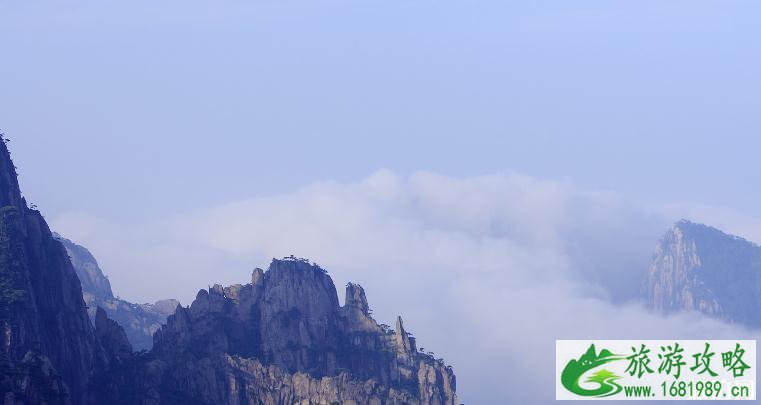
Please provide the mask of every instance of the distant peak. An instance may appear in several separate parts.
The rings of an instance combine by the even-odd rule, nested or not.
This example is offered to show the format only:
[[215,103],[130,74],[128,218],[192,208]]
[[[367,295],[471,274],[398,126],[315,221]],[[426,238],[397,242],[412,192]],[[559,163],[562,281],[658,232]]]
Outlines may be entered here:
[[718,230],[707,225],[691,221],[687,219],[681,219],[675,223],[672,228],[680,230],[684,232],[699,230],[713,230],[718,231]]
[[709,316],[731,322],[737,322],[753,326],[761,325],[761,319],[758,315],[761,304],[753,298],[758,296],[761,283],[761,248],[752,242],[710,226],[683,219],[677,222],[664,235],[655,249],[642,289],[643,294],[650,307],[665,312],[688,311],[698,311]]
[[696,225],[697,224],[687,219],[682,218],[674,224],[675,227],[679,227]]
[[740,236],[727,233],[717,228],[707,225],[690,221],[686,219],[681,219],[675,223],[670,231],[671,234],[677,232],[681,233],[684,237],[695,239],[696,238],[713,238],[731,240],[744,243],[747,243],[755,246],[756,244]]

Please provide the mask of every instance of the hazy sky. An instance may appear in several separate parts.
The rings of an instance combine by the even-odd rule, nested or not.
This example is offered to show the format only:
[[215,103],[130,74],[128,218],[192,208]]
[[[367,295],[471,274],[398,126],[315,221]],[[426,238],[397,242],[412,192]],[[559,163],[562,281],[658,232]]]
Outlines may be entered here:
[[11,137],[27,195],[51,216],[77,209],[109,216],[140,218],[211,205],[238,198],[288,190],[321,179],[357,180],[382,167],[405,173],[423,169],[458,176],[513,170],[549,179],[569,178],[583,186],[615,190],[643,200],[703,203],[758,213],[761,137],[761,30],[759,1],[463,1],[378,0],[352,1],[135,1],[0,2],[0,127]]
[[[124,2],[82,1],[50,2],[0,1],[0,127],[9,137],[25,195],[42,210],[55,230],[90,248],[111,278],[116,294],[139,302],[178,296],[186,305],[198,289],[213,283],[245,282],[253,266],[266,266],[270,257],[292,254],[309,257],[329,269],[340,290],[347,280],[364,284],[378,320],[388,323],[400,312],[421,342],[454,364],[465,403],[544,402],[504,383],[504,363],[517,362],[522,368],[513,381],[522,386],[554,386],[549,348],[556,338],[745,336],[744,332],[704,319],[659,317],[630,302],[658,237],[682,215],[761,241],[761,172],[758,158],[761,148],[761,1],[386,1],[132,1]],[[581,314],[603,328],[580,333],[574,319]],[[528,301],[544,315],[540,320],[521,309]]]

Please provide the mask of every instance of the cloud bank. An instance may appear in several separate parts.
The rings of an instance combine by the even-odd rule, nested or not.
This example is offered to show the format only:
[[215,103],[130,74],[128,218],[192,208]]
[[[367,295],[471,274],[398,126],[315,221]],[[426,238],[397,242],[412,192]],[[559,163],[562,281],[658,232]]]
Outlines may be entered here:
[[548,403],[554,400],[554,340],[559,339],[640,339],[734,338],[754,336],[752,332],[732,327],[693,314],[665,317],[649,313],[634,300],[656,240],[674,220],[669,214],[630,203],[613,193],[582,189],[567,181],[547,181],[512,173],[458,179],[424,171],[403,177],[385,169],[352,183],[320,182],[288,194],[238,201],[201,212],[187,213],[156,222],[126,224],[89,217],[86,213],[70,213],[53,220],[53,228],[91,248],[110,278],[117,292],[132,300],[150,300],[173,296],[187,304],[198,289],[216,283],[245,283],[253,266],[265,266],[271,258],[293,254],[316,261],[330,272],[340,292],[347,281],[363,284],[378,322],[390,323],[399,313],[424,347],[451,362],[458,376],[458,390],[464,403]]

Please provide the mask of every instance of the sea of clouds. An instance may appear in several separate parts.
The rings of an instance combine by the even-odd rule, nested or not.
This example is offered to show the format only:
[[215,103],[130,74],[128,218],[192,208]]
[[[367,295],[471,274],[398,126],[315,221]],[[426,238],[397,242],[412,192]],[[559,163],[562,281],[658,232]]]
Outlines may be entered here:
[[357,182],[320,182],[286,194],[254,198],[146,223],[119,223],[118,219],[95,218],[81,211],[66,214],[52,220],[54,229],[91,249],[110,278],[116,292],[128,299],[140,302],[175,296],[187,305],[198,290],[214,283],[246,283],[253,267],[266,267],[271,258],[292,255],[312,259],[330,272],[342,297],[344,283],[351,281],[363,285],[377,321],[391,324],[399,313],[421,346],[452,363],[458,378],[458,390],[464,403],[482,404],[503,403],[542,404],[554,401],[555,339],[631,339],[754,338],[758,333],[690,314],[664,317],[647,311],[638,300],[641,282],[657,240],[682,214],[719,220],[733,231],[747,222],[696,206],[675,205],[651,207],[629,202],[614,193],[583,189],[568,181],[547,181],[513,173],[458,178],[427,172],[401,175],[383,169]]

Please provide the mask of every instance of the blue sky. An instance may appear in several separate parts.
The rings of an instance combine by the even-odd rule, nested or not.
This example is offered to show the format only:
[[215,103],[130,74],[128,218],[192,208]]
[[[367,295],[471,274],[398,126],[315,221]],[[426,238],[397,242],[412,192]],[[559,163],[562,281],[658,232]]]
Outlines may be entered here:
[[312,1],[196,2],[3,2],[0,6],[0,78],[0,127],[11,137],[27,195],[51,216],[77,208],[109,215],[145,216],[203,207],[242,197],[279,192],[322,179],[355,180],[383,167],[405,173],[423,169],[459,176],[511,170],[551,179],[569,178],[586,187],[614,190],[646,201],[690,201],[756,212],[760,192],[757,152],[761,147],[761,40],[757,22],[761,6],[755,1],[579,1],[575,2],[345,1]]
[[[339,287],[349,280],[363,284],[378,321],[389,323],[400,312],[421,343],[453,363],[464,403],[547,403],[552,398],[513,389],[502,378],[512,377],[516,387],[545,387],[552,383],[552,350],[556,338],[741,337],[752,333],[690,315],[663,318],[630,301],[657,240],[675,220],[685,216],[761,242],[759,151],[761,147],[761,2],[755,1],[431,1],[346,0],[106,2],[0,1],[0,127],[9,138],[26,197],[41,208],[54,229],[91,249],[108,275],[117,294],[140,303],[173,296],[187,304],[200,287],[245,282],[253,266],[266,266],[270,258],[294,254],[315,260],[328,269]],[[576,321],[579,314],[602,328],[580,333]],[[543,315],[540,320],[522,310],[528,301]],[[508,362],[521,372],[504,374]]]

